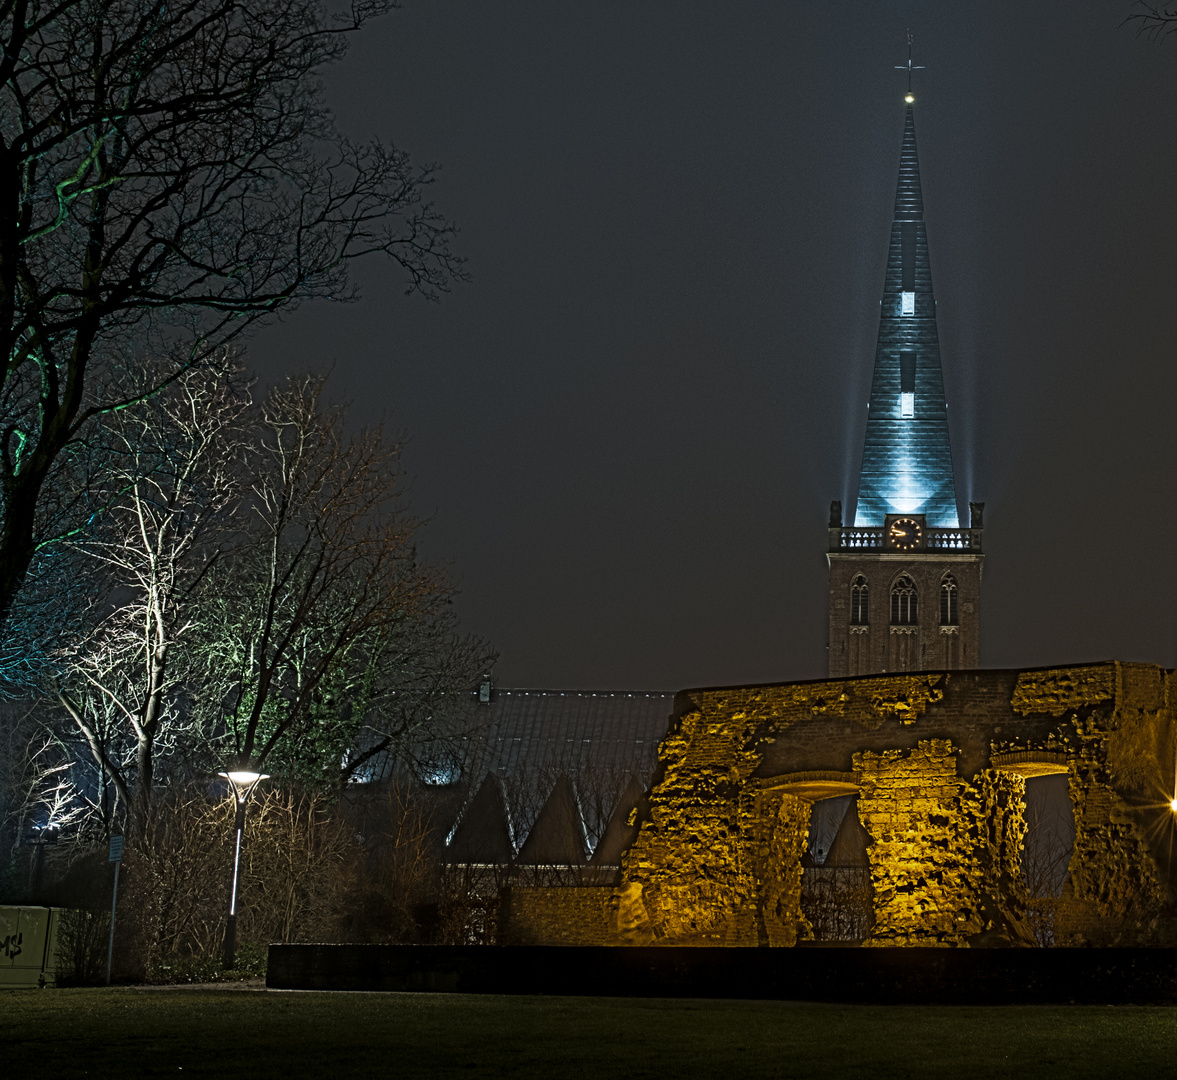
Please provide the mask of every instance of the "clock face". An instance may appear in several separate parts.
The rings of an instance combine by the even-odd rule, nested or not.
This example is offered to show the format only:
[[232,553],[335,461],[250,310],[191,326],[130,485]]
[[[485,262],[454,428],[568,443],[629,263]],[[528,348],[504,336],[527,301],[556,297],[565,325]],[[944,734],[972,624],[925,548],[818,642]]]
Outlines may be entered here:
[[901,550],[911,550],[920,546],[922,542],[922,529],[919,521],[912,518],[897,518],[891,522],[887,537],[890,545]]

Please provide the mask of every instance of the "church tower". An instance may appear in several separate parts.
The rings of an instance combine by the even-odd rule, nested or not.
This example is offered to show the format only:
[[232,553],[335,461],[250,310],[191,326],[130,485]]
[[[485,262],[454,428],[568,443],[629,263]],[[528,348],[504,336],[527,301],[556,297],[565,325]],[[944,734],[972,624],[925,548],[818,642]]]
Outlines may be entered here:
[[843,526],[840,503],[832,503],[829,527],[829,675],[837,677],[889,672],[975,668],[979,666],[980,587],[982,566],[982,504],[970,504],[969,528],[962,528],[958,513],[916,144],[909,49],[905,123],[858,494],[853,526]]

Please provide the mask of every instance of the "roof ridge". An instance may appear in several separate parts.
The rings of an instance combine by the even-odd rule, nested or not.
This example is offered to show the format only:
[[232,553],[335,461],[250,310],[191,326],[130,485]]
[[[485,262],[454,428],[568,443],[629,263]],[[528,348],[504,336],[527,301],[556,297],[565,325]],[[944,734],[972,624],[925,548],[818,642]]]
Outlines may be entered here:
[[505,687],[495,686],[493,691],[497,694],[523,694],[598,697],[662,697],[673,696],[678,692],[673,690],[641,691],[619,690],[581,690],[564,688],[522,687]]

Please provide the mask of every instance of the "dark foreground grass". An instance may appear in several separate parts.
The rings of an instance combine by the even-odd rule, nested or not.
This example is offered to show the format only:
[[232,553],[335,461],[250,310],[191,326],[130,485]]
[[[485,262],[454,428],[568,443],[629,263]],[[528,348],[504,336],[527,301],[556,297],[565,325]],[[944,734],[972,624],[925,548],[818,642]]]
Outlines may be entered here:
[[746,1001],[329,993],[214,990],[114,990],[0,991],[0,1059],[5,1077],[233,1077],[245,1080],[298,1077],[415,1077],[626,1078],[863,1077],[980,1077],[1083,1078],[1172,1076],[1177,1068],[1177,1010],[1163,1007],[978,1007],[852,1006]]

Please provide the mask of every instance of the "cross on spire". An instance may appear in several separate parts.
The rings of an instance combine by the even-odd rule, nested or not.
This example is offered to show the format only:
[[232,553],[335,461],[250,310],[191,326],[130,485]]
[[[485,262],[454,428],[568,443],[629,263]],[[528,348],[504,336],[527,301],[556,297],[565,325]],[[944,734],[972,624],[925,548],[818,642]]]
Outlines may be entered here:
[[923,70],[925,65],[913,65],[912,58],[912,53],[913,35],[909,28],[907,32],[908,58],[906,65],[896,65],[895,70],[906,70],[908,78],[907,92],[906,99],[909,104],[914,101],[914,97],[912,87],[912,74],[914,70]]

